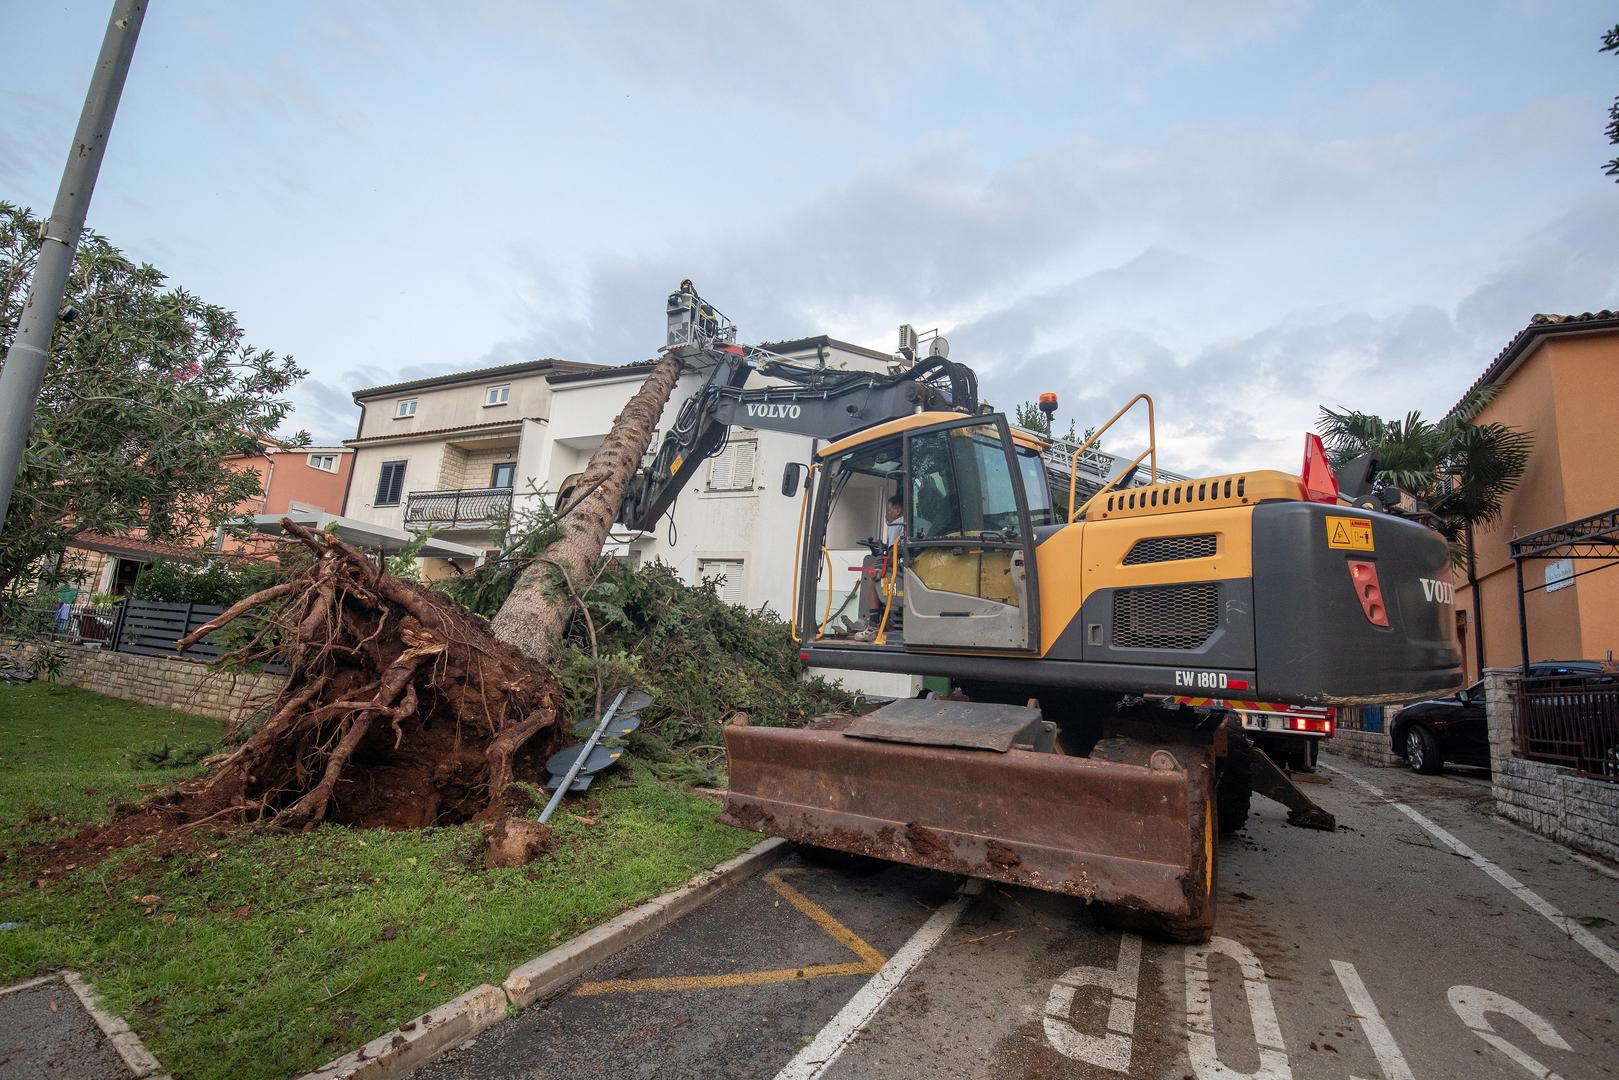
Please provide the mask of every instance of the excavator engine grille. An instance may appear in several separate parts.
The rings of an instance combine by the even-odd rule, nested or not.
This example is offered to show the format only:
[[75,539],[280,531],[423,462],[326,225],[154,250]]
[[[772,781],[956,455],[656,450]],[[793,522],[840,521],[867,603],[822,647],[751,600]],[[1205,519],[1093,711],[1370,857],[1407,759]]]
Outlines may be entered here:
[[1137,541],[1123,559],[1123,565],[1136,565],[1198,558],[1213,557],[1216,553],[1216,536],[1210,533],[1148,538]]
[[1199,648],[1217,630],[1219,623],[1219,584],[1214,582],[1194,583],[1116,590],[1113,601],[1113,647],[1189,650]]

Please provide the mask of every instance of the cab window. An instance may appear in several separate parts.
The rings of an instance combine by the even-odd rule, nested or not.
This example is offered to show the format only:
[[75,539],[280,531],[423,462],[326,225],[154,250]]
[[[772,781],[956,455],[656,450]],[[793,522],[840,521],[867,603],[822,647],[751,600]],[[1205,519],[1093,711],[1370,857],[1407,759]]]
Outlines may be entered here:
[[910,535],[913,541],[978,536],[986,532],[1002,533],[1005,540],[1017,538],[1020,530],[1015,492],[997,426],[985,424],[955,427],[913,436],[910,441]]
[[1021,473],[1032,526],[1036,528],[1058,524],[1044,461],[1037,451],[1018,446],[1015,451],[1019,469]]

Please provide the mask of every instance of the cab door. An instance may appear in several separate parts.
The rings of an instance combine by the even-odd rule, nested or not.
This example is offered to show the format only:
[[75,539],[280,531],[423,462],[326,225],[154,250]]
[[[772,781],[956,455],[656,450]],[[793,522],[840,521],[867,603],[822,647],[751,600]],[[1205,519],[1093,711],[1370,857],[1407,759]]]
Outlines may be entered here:
[[907,646],[1000,651],[1036,651],[1039,629],[1033,535],[1023,478],[1015,460],[1009,428],[1003,416],[979,416],[908,432],[905,441],[905,528],[900,545],[903,550],[903,640]]

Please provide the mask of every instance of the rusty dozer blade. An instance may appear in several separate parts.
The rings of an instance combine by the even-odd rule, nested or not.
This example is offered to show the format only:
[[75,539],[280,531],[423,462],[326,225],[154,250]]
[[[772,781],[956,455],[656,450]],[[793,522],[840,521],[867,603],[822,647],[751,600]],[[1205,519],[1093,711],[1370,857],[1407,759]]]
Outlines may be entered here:
[[1207,745],[1178,743],[1135,764],[1012,748],[1002,751],[857,738],[840,731],[732,726],[725,730],[730,786],[720,821],[798,842],[1071,895],[1163,918],[1197,939],[1207,936],[1213,913],[1213,749]]

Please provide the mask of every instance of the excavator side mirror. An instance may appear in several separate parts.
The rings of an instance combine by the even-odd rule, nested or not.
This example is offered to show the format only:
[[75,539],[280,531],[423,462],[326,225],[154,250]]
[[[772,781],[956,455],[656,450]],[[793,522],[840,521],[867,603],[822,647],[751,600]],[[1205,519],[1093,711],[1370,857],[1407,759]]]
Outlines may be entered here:
[[790,462],[785,465],[782,478],[781,487],[782,495],[791,498],[798,493],[800,482],[805,469],[803,464],[795,462]]

